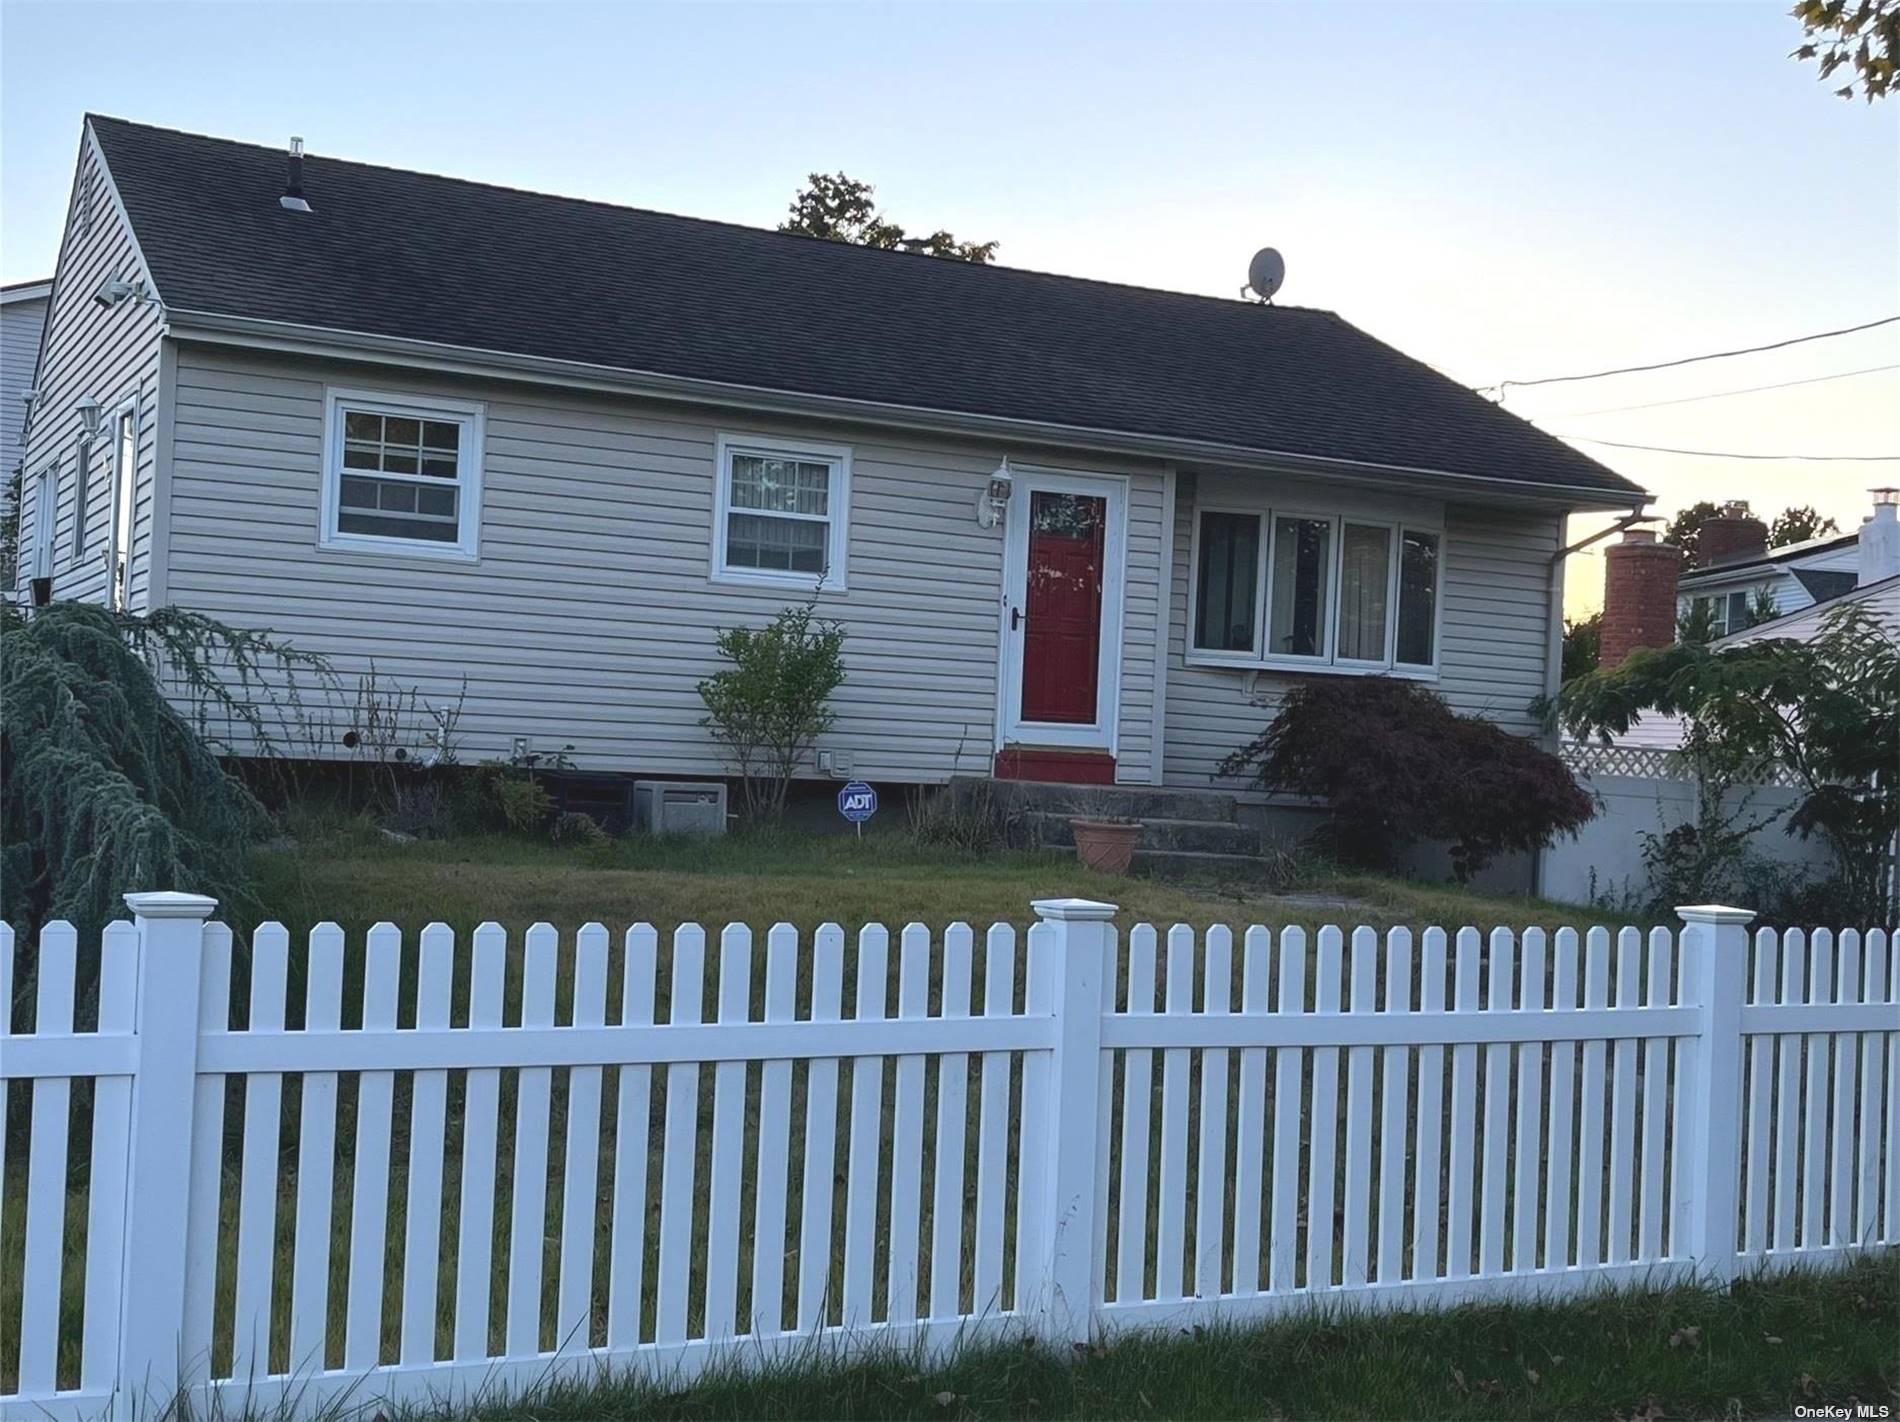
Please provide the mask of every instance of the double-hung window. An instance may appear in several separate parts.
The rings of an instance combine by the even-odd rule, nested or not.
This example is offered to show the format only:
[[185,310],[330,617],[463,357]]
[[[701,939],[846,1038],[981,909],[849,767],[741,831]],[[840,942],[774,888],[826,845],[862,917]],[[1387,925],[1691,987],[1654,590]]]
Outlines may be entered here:
[[479,541],[483,413],[480,405],[434,399],[330,390],[326,400],[326,429],[321,538],[324,547],[382,551],[425,556],[474,559]]
[[1401,521],[1303,512],[1202,507],[1195,516],[1189,661],[1208,664],[1428,674],[1436,667],[1442,534]]
[[837,590],[845,587],[850,455],[847,448],[720,437],[717,447],[717,492],[713,535],[712,574],[715,580]]

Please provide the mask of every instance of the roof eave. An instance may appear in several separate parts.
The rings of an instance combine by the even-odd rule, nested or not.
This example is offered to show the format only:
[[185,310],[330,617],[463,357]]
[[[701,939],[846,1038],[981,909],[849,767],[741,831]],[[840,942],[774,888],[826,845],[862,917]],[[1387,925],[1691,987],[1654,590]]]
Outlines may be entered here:
[[815,417],[1150,458],[1177,463],[1214,464],[1245,470],[1302,473],[1455,496],[1473,496],[1569,511],[1638,509],[1652,497],[1634,485],[1622,492],[1582,486],[1534,485],[1488,476],[1266,450],[1170,436],[1151,435],[778,389],[325,327],[167,307],[167,334],[209,343],[434,369],[450,372],[804,417]]

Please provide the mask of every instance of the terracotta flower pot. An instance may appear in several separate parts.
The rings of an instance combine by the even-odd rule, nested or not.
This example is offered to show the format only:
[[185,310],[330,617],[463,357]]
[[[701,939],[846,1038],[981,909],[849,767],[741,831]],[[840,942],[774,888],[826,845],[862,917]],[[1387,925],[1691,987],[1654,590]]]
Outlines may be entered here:
[[1129,869],[1140,828],[1138,823],[1101,821],[1075,817],[1071,821],[1078,857],[1085,866],[1095,871],[1110,874],[1125,874]]

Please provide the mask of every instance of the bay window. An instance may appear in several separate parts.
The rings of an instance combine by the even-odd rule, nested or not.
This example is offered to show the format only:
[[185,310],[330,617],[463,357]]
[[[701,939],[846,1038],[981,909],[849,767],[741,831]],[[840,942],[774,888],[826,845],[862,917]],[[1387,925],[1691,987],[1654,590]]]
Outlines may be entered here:
[[1205,664],[1428,674],[1436,667],[1442,534],[1404,521],[1203,506],[1197,513],[1193,529],[1189,661]]

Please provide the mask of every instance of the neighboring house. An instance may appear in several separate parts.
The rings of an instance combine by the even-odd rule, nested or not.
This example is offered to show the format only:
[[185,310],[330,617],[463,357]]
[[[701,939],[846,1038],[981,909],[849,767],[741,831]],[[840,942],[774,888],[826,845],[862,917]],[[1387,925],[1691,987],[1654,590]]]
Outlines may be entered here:
[[[1557,842],[1542,858],[1541,892],[1560,901],[1616,900],[1632,891],[1640,898],[1650,870],[1643,858],[1646,839],[1696,822],[1701,807],[1694,766],[1680,753],[1690,727],[1680,716],[1649,714],[1610,741],[1565,739],[1559,750],[1583,786],[1598,798],[1599,814],[1573,838]],[[1900,635],[1900,511],[1895,490],[1879,489],[1873,511],[1854,536],[1855,560],[1847,575],[1851,585],[1837,595],[1716,639],[1711,646],[1723,650],[1771,639],[1812,640],[1840,607],[1859,605],[1895,635]],[[1604,665],[1614,665],[1637,646],[1665,645],[1673,638],[1674,578],[1679,551],[1634,529],[1609,549],[1606,567]],[[1784,815],[1800,803],[1803,794],[1784,769],[1768,767],[1726,792],[1724,804],[1739,822],[1756,823],[1747,847],[1759,858],[1811,876],[1825,875],[1831,867],[1824,841],[1787,834]]]
[[1680,576],[1677,613],[1685,617],[1698,602],[1706,605],[1718,638],[1740,631],[1755,622],[1758,603],[1765,597],[1779,617],[1842,595],[1855,587],[1860,532],[1830,535],[1769,550],[1767,526],[1749,512],[1746,503],[1728,505],[1721,514],[1703,524],[1699,537],[1705,565]]
[[[27,413],[27,395],[31,392],[52,282],[36,281],[0,287],[0,521],[12,511],[16,475],[20,468],[23,450],[22,435]],[[0,597],[11,593],[12,588],[0,588]]]
[[0,286],[0,472],[9,478],[19,465],[22,454],[21,437],[25,421],[27,392],[31,391],[52,285],[50,280]]
[[[845,626],[847,672],[822,766],[884,782],[929,783],[968,773],[1206,788],[1221,757],[1252,736],[1301,676],[1390,674],[1426,681],[1457,707],[1534,735],[1530,701],[1556,684],[1564,516],[1641,506],[1642,489],[1328,312],[1220,300],[881,251],[328,159],[293,159],[263,148],[93,117],[86,123],[29,453],[28,529],[48,531],[55,597],[124,596],[135,610],[173,603],[281,637],[445,705],[467,684],[461,752],[468,759],[566,746],[584,769],[694,776],[730,771],[699,722],[715,631],[808,599]],[[100,412],[87,443],[79,404]]]

